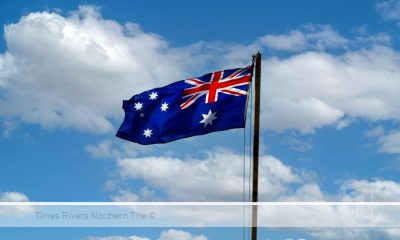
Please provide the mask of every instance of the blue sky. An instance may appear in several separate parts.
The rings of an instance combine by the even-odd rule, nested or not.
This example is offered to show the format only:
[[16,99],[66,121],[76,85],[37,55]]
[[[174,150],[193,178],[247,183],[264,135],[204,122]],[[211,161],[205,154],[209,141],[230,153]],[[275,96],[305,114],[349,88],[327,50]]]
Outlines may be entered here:
[[[250,63],[252,54],[258,51],[263,53],[262,85],[260,199],[264,201],[342,201],[341,185],[350,179],[352,189],[361,192],[376,191],[375,201],[396,201],[400,195],[400,129],[400,46],[398,41],[400,30],[400,2],[395,0],[353,1],[235,1],[228,2],[201,1],[182,4],[178,1],[0,1],[1,38],[0,43],[0,201],[85,201],[241,201],[243,197],[243,144],[246,143],[246,157],[249,152],[249,129],[226,131],[155,146],[143,146],[117,139],[114,135],[123,119],[122,100],[148,89],[219,69],[245,66]],[[263,239],[333,239],[354,237],[347,230],[340,231],[300,229],[287,229],[280,231],[262,230]],[[162,240],[160,233],[167,230],[137,232],[126,229],[101,230],[101,236],[139,236]],[[82,239],[96,234],[96,229],[60,229],[66,232],[59,239]],[[362,232],[364,238],[395,239],[400,236],[400,230]],[[191,240],[203,233],[207,239],[217,239],[219,231],[210,229],[185,229],[193,234]],[[53,239],[58,230],[30,229],[37,239]],[[21,239],[25,231],[6,229],[0,231],[8,239]]]

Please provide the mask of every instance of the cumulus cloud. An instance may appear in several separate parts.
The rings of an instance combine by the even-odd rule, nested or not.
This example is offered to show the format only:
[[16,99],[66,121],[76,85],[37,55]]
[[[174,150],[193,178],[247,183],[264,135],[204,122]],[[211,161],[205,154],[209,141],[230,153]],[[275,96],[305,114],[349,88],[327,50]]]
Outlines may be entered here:
[[[208,238],[204,235],[193,235],[190,233],[185,231],[173,229],[170,229],[166,231],[162,231],[158,240],[207,240]],[[151,239],[145,237],[129,236],[130,237],[116,236],[102,237],[98,237],[90,236],[92,237],[87,237],[82,240],[149,240]]]
[[367,240],[371,239],[371,235],[370,237],[371,232],[358,232],[351,229],[345,228],[311,228],[306,230],[307,234],[316,239],[334,240],[337,239],[363,239]]
[[378,126],[366,132],[365,136],[368,137],[378,137],[383,135],[385,131],[386,130],[382,127],[384,126]]
[[96,145],[89,145],[84,149],[89,153],[90,153],[93,158],[111,158],[119,156],[119,154],[118,150],[114,149],[111,149],[112,140],[105,140]]
[[265,107],[269,110],[262,113],[263,124],[265,124],[265,128],[276,130],[296,129],[304,133],[309,133],[315,131],[313,129],[338,122],[339,119],[344,116],[343,112],[314,97],[296,100],[292,100],[286,97],[274,97],[276,98],[264,97],[268,99],[264,101]]
[[[0,216],[17,216],[22,217],[27,215],[32,214],[36,211],[35,207],[31,206],[15,205],[17,206],[0,206]],[[29,198],[24,194],[19,192],[1,192],[0,195],[0,202],[29,202]]]
[[[137,180],[142,181],[146,188],[135,191],[119,189],[113,197],[113,201],[169,201],[241,201],[241,196],[243,189],[243,168],[242,157],[227,149],[218,149],[207,153],[207,157],[200,159],[189,158],[155,157],[128,158],[117,160],[118,171],[123,181]],[[400,183],[394,181],[379,179],[369,181],[364,179],[348,181],[333,194],[323,191],[315,178],[310,178],[307,172],[292,167],[284,164],[278,159],[271,156],[262,156],[260,160],[260,201],[301,201],[309,202],[314,201],[322,202],[331,201],[371,201],[390,202],[399,200],[400,190]],[[300,226],[304,227],[298,230],[314,238],[323,239],[350,239],[354,238],[373,239],[377,237],[384,239],[391,239],[397,232],[396,228],[375,228],[369,231],[361,231],[348,228],[340,214],[344,207],[330,206],[261,206],[259,212],[259,222],[262,226],[277,227],[293,227]],[[222,207],[218,209],[191,208],[181,209],[177,207],[160,207],[157,211],[175,221],[181,221],[192,226],[206,226],[235,219],[230,213],[236,211],[228,211]],[[355,206],[349,206],[346,210],[355,223],[360,222],[361,224],[369,221],[371,216],[370,211],[374,211],[376,217],[381,214],[380,223],[384,226],[392,226],[396,223],[398,207],[389,207],[365,208],[359,217],[360,209]],[[334,228],[318,228],[323,224],[327,226],[337,226]],[[152,199],[144,197],[150,195]]]
[[400,152],[400,131],[394,131],[396,132],[392,132],[385,135],[380,136],[378,141],[379,141],[380,146],[379,149],[381,152],[388,153],[394,153],[399,154]]
[[[242,158],[231,151],[224,149],[219,149],[209,153],[205,159],[183,159],[167,157],[147,157],[132,159],[122,159],[118,161],[120,175],[126,181],[133,179],[144,181],[144,185],[152,189],[157,189],[158,193],[162,192],[163,197],[157,200],[174,201],[241,201],[240,197],[242,192]],[[262,156],[260,162],[260,201],[303,201],[307,202],[314,201],[322,202],[331,201],[363,201],[390,202],[399,200],[400,188],[400,182],[381,179],[371,180],[354,180],[345,182],[334,194],[323,191],[315,179],[307,178],[307,173],[284,164],[279,160],[271,156]],[[299,230],[314,238],[323,239],[349,239],[354,238],[373,239],[377,236],[390,239],[389,235],[397,234],[395,228],[376,228],[369,231],[361,231],[345,228],[318,228],[322,222],[326,226],[347,226],[340,214],[344,207],[331,206],[293,206],[289,207],[269,206],[262,206],[259,213],[259,223],[270,227],[297,226],[311,226]],[[174,219],[180,219],[186,223],[204,226],[220,221],[225,222],[232,218],[227,211],[221,210],[221,214],[216,214],[220,210],[213,210],[213,214],[206,214],[204,209],[200,215],[195,209],[188,210],[174,209],[163,213]],[[381,213],[380,223],[384,226],[392,226],[396,223],[398,207],[375,207],[370,209],[366,207],[361,215],[354,219],[355,223],[371,220],[370,210],[374,211],[376,217]],[[347,209],[349,216],[353,217],[360,213],[360,209],[355,206],[351,206]],[[133,201],[142,201],[140,191],[135,194]],[[219,219],[211,218],[211,216],[218,215]],[[128,195],[133,193],[131,190]]]
[[271,49],[290,51],[301,51],[313,49],[322,50],[334,48],[344,48],[350,41],[342,36],[328,25],[309,25],[305,27],[305,30],[293,30],[286,34],[280,35],[275,35],[269,34],[262,37],[258,40],[261,44],[266,46]]
[[300,138],[295,134],[291,133],[293,134],[288,134],[288,136],[283,137],[283,139],[282,143],[287,146],[291,149],[295,151],[302,152],[308,151],[308,150],[312,149],[313,146],[311,141],[308,139],[304,139]]
[[400,19],[400,1],[396,0],[382,0],[384,1],[379,1],[375,6],[377,10],[384,18],[388,20],[392,20],[399,21]]
[[12,132],[14,132],[19,127],[19,123],[14,121],[6,121],[8,120],[4,121],[2,125],[3,129],[3,134],[1,135],[5,138],[7,138],[11,136]]
[[5,97],[0,100],[0,115],[20,117],[24,122],[36,123],[46,128],[64,127],[96,133],[104,133],[112,131],[114,127],[110,121],[113,117],[122,115],[121,104],[122,100],[129,98],[133,93],[157,86],[163,85],[168,82],[182,78],[185,74],[184,68],[192,65],[196,58],[186,61],[181,61],[181,54],[190,54],[190,48],[184,53],[169,48],[167,42],[158,35],[142,31],[137,24],[129,23],[123,25],[111,20],[104,20],[96,8],[84,5],[67,17],[62,16],[56,13],[44,12],[29,13],[21,18],[19,22],[5,26],[4,36],[7,44],[7,51],[0,56],[0,89]]
[[379,239],[399,239],[400,237],[400,228],[383,228],[381,229],[377,229],[375,230],[376,234],[381,238]]
[[[339,226],[344,223],[346,227],[351,227],[357,223],[361,226],[379,218],[378,224],[381,226],[397,226],[398,221],[397,212],[400,209],[396,206],[343,206],[339,207],[331,206],[320,206],[320,211],[307,211],[307,208],[298,206],[292,207],[287,211],[274,212],[277,218],[269,218],[269,220],[279,221],[279,219],[289,224],[296,221],[295,219],[307,219],[307,224],[317,226],[319,221],[330,221],[331,226]],[[365,180],[351,180],[344,183],[341,188],[341,193],[335,197],[334,201],[369,202],[395,202],[399,199],[400,187],[400,183],[387,180],[373,180],[369,181]],[[384,227],[368,228],[335,228],[305,228],[301,230],[314,238],[321,239],[394,239],[399,235],[399,228]],[[342,216],[343,213],[347,213],[349,217],[350,221]],[[291,225],[295,226],[295,222]]]
[[[387,45],[388,36],[382,33],[366,36],[357,36],[353,39],[343,37],[330,26],[311,25],[290,31],[286,34],[266,34],[248,45],[230,44],[222,42],[199,42],[174,48],[161,36],[144,31],[135,23],[121,24],[115,21],[103,19],[97,8],[89,6],[83,6],[66,16],[50,12],[34,12],[22,17],[17,23],[5,25],[4,35],[7,45],[7,51],[0,55],[0,115],[9,118],[15,117],[21,122],[40,124],[43,128],[70,128],[80,131],[96,133],[109,133],[116,129],[112,121],[122,119],[121,101],[143,90],[162,85],[184,78],[220,68],[241,66],[250,63],[250,56],[258,50],[274,49],[295,51],[293,55],[281,58],[264,55],[262,78],[262,128],[275,130],[295,129],[305,133],[311,133],[317,128],[329,125],[337,125],[339,129],[349,123],[348,119],[365,118],[369,120],[399,120],[399,53]],[[330,49],[342,48],[339,53],[331,54]]]
[[366,137],[376,138],[379,152],[383,153],[398,154],[400,153],[400,131],[396,130],[388,131],[382,126],[378,126],[366,132]]
[[389,47],[377,46],[373,48],[349,51],[341,55],[337,55],[321,52],[308,52],[292,56],[285,59],[272,58],[265,60],[263,75],[266,80],[263,84],[263,102],[264,108],[263,117],[266,127],[272,129],[282,129],[293,128],[305,132],[311,132],[318,127],[340,123],[343,118],[364,118],[372,121],[385,120],[400,120],[399,92],[400,90],[399,53]]
[[205,240],[209,239],[207,237],[203,235],[193,236],[191,233],[183,231],[171,229],[170,230],[162,232],[160,236],[160,240]]
[[[152,157],[125,158],[117,160],[117,171],[121,181],[126,183],[132,180],[139,180],[144,182],[144,188],[136,185],[134,189],[124,188],[117,184],[113,189],[116,193],[112,199],[119,201],[141,201],[145,200],[184,201],[242,201],[243,183],[247,189],[249,182],[249,164],[246,164],[246,168],[243,172],[243,156],[227,149],[218,148],[208,152],[205,158],[175,158],[166,156]],[[269,155],[260,155],[259,189],[260,201],[345,201],[345,192],[338,188],[338,192],[328,193],[323,191],[317,182],[318,176],[306,170],[297,168],[284,164],[281,160]],[[400,183],[393,181],[375,179],[377,180],[353,180],[344,182],[343,188],[353,190],[359,194],[374,193],[373,200],[382,202],[395,201],[400,198]],[[156,193],[162,192],[162,200]]]
[[91,144],[87,145],[85,149],[90,155],[92,157],[96,159],[118,159],[128,157],[132,157],[138,155],[139,153],[143,154],[144,153],[150,153],[154,151],[158,146],[149,146],[145,148],[141,147],[140,145],[132,144],[128,142],[117,139],[105,139],[96,144]]
[[[165,192],[168,201],[242,201],[243,187],[243,156],[226,149],[217,149],[207,153],[206,159],[183,159],[168,157],[151,157],[131,158],[121,159],[117,161],[118,169],[121,177],[125,180],[144,180],[147,186]],[[271,156],[261,156],[260,161],[260,176],[259,180],[260,188],[260,199],[263,201],[276,199],[281,196],[290,191],[289,184],[296,184],[303,181],[302,173],[284,164],[279,160]],[[244,184],[248,187],[248,176]]]
[[92,236],[82,239],[85,240],[150,240],[149,238],[133,236],[124,237],[122,236],[115,236],[101,237],[97,237]]
[[347,181],[343,184],[342,188],[346,189],[353,190],[352,195],[353,198],[359,196],[365,196],[366,197],[364,201],[387,202],[395,202],[399,199],[400,195],[400,183],[398,182],[386,180],[378,180],[370,181],[363,179],[365,180],[355,180]]
[[22,193],[16,192],[3,192],[1,193],[0,194],[0,201],[3,202],[29,202],[29,200],[27,196]]

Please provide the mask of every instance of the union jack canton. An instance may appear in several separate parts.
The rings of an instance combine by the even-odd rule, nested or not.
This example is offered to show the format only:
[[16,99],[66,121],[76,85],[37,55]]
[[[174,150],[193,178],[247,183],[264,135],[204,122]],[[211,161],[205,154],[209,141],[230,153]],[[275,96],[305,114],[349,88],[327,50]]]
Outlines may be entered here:
[[253,65],[242,68],[229,69],[206,74],[200,77],[188,78],[160,88],[155,88],[133,96],[130,100],[123,101],[123,108],[125,112],[125,118],[116,136],[120,138],[141,144],[150,144],[171,142],[178,139],[220,131],[235,128],[241,128],[245,127],[245,110],[249,85],[252,78],[253,70]]

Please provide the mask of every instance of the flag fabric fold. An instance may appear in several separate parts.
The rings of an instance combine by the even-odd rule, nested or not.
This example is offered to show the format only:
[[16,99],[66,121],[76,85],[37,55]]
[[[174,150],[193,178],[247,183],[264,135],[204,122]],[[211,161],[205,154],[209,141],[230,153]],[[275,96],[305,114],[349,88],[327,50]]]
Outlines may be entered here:
[[245,111],[247,100],[247,94],[253,71],[253,65],[243,68],[229,69],[206,74],[200,77],[185,79],[160,88],[155,88],[133,96],[130,100],[123,100],[123,108],[125,112],[125,117],[123,122],[116,135],[123,139],[145,145],[150,144],[165,143],[193,136],[207,134],[212,132],[245,127]]

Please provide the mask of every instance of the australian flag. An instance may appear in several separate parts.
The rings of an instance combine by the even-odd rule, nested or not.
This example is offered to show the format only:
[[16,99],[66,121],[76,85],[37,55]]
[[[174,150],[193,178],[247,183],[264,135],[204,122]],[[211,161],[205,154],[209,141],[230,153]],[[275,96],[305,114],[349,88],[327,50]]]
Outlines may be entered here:
[[164,143],[197,135],[207,134],[212,132],[245,127],[245,111],[247,100],[247,94],[253,71],[253,65],[242,68],[230,69],[206,74],[200,77],[185,79],[160,88],[155,88],[133,96],[130,100],[123,101],[123,108],[125,112],[125,118],[116,136],[126,140],[146,145],[149,144]]

